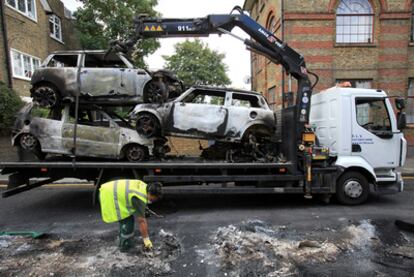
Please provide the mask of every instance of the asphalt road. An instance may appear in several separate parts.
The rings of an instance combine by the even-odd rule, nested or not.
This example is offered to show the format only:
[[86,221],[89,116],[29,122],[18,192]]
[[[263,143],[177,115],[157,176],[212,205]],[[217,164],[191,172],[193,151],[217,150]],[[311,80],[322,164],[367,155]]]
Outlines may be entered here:
[[[244,221],[259,220],[270,226],[283,226],[287,231],[304,234],[341,226],[346,222],[356,224],[364,220],[369,220],[387,228],[384,237],[391,237],[397,229],[392,225],[396,219],[414,222],[414,181],[408,179],[405,192],[387,196],[371,196],[366,204],[359,206],[342,206],[334,202],[327,205],[317,200],[305,200],[302,196],[288,195],[238,195],[222,196],[217,195],[189,196],[167,196],[159,203],[151,207],[165,218],[149,218],[150,232],[153,237],[161,229],[171,232],[181,241],[183,251],[179,258],[172,263],[173,271],[172,275],[181,276],[197,275],[201,276],[221,274],[226,275],[225,269],[212,272],[208,265],[195,258],[200,248],[208,248],[208,242],[213,234],[221,227],[232,225],[238,226]],[[115,238],[118,226],[105,224],[100,219],[99,206],[92,207],[92,187],[76,185],[40,188],[5,199],[0,199],[0,231],[32,230],[45,232],[63,238],[79,238],[112,231]],[[338,273],[331,262],[328,271],[313,272],[308,270],[303,276],[354,276],[354,271]],[[413,272],[397,270],[395,273],[401,276],[409,276]],[[375,272],[388,272],[386,268],[379,266]],[[342,265],[337,265],[344,267],[349,261],[344,260]],[[367,275],[371,276],[388,276],[386,275]]]

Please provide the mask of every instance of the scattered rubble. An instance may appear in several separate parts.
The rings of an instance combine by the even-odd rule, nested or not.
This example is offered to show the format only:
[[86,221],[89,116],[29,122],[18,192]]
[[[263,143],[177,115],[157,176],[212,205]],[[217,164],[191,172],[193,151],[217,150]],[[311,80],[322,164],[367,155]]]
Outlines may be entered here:
[[21,237],[0,237],[0,257],[2,261],[0,267],[0,276],[60,276],[64,275],[87,276],[152,276],[167,275],[173,272],[171,262],[178,258],[182,250],[181,243],[174,235],[161,229],[154,238],[157,242],[152,252],[147,252],[138,246],[129,252],[125,253],[120,252],[115,241],[116,234],[112,233],[112,241],[104,238],[85,238],[80,240],[48,239],[37,240]]

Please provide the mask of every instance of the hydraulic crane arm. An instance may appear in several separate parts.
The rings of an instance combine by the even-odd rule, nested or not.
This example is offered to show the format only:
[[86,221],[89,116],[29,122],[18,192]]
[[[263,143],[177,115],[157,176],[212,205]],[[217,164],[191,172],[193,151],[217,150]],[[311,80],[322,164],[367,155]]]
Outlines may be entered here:
[[203,18],[177,19],[151,18],[140,16],[135,19],[135,23],[136,27],[134,36],[126,43],[119,45],[125,49],[132,46],[139,40],[149,38],[200,36],[208,36],[211,34],[228,34],[237,37],[231,33],[232,29],[237,26],[246,32],[254,40],[248,39],[243,40],[249,50],[262,54],[274,62],[283,66],[287,73],[292,75],[298,82],[298,90],[296,99],[297,119],[302,127],[307,124],[309,119],[310,101],[313,86],[311,84],[305,62],[303,56],[298,53],[242,11],[241,7],[235,7],[231,14],[213,14]]

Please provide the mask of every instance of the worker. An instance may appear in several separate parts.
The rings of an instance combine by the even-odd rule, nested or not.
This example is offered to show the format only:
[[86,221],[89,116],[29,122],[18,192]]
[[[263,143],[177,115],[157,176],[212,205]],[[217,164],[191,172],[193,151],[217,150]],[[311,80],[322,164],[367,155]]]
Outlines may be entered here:
[[148,228],[145,213],[147,205],[156,201],[162,196],[162,188],[161,184],[156,182],[147,184],[139,180],[116,180],[105,183],[101,186],[99,195],[100,199],[102,217],[104,222],[108,223],[119,222],[119,246],[122,253],[128,250],[132,247],[132,238],[134,234],[134,214],[137,218],[137,221],[144,245],[145,249],[151,250],[153,246],[148,234]]

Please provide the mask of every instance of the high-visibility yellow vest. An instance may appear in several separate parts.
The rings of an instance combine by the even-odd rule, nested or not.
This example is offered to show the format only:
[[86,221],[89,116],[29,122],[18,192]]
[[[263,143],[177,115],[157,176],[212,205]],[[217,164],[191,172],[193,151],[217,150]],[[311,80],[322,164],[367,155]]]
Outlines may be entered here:
[[100,187],[100,197],[101,213],[103,221],[107,223],[117,222],[130,216],[136,211],[132,204],[132,197],[137,197],[147,205],[147,184],[139,180],[117,180],[115,181],[107,182]]

